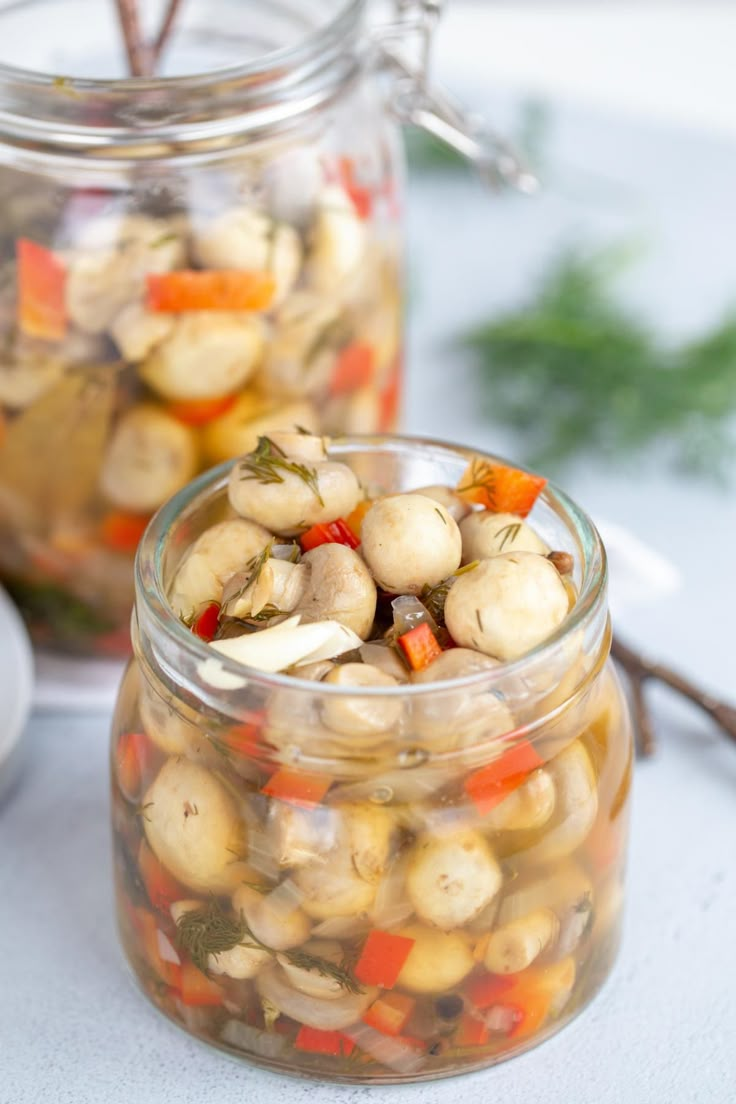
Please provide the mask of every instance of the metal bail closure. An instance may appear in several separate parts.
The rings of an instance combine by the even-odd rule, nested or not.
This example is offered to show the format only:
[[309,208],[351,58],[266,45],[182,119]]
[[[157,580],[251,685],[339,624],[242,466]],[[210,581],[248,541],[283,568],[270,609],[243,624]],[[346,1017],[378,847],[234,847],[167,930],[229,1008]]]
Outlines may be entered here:
[[431,54],[434,32],[442,11],[444,0],[395,0],[396,20],[376,28],[375,37],[382,66],[394,75],[396,84],[392,108],[400,121],[429,133],[467,159],[485,183],[496,189],[509,186],[526,194],[532,194],[538,190],[538,180],[512,145],[488,127],[483,119],[460,105],[442,88],[429,81]]

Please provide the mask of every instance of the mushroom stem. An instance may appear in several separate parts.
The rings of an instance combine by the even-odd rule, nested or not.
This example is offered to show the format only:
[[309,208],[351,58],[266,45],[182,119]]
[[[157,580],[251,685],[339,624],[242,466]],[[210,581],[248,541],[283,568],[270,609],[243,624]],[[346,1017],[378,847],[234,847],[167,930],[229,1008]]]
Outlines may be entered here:
[[649,680],[662,682],[676,692],[691,701],[710,716],[727,737],[736,743],[736,707],[716,698],[679,673],[660,663],[649,660],[626,645],[614,635],[612,642],[611,655],[626,674],[630,684],[635,725],[637,732],[637,751],[643,757],[650,757],[656,749],[656,741],[649,711],[643,692],[644,683]]

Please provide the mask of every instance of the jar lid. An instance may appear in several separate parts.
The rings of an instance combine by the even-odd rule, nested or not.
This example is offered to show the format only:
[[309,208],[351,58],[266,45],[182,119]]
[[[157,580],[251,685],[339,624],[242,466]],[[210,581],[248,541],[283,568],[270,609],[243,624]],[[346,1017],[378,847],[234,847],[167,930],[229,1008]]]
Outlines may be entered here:
[[0,727],[0,799],[1,801],[15,779],[21,763],[21,743],[31,706],[33,687],[33,661],[30,641],[24,625],[15,607],[4,590],[0,587],[0,713],[4,722]]

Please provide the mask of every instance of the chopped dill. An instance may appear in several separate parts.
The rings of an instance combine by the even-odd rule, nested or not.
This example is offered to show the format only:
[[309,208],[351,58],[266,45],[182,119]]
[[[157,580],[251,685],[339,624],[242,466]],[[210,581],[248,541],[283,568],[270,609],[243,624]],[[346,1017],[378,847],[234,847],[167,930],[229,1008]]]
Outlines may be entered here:
[[420,600],[438,625],[444,626],[444,607],[450,589],[456,579],[477,567],[478,561],[473,562],[460,568],[451,576],[432,587],[425,584],[419,596]]
[[352,993],[361,993],[362,989],[347,967],[343,964],[334,963],[328,960],[298,949],[285,952],[286,956],[291,964],[298,968],[315,971],[322,976],[333,979],[345,990]]
[[269,621],[278,616],[286,616],[285,611],[280,610],[279,608],[269,603],[261,610],[256,614],[251,615],[247,620],[251,622],[260,623]]
[[469,482],[460,485],[455,489],[458,494],[466,493],[473,490],[480,489],[492,490],[495,477],[495,473],[492,466],[478,458],[474,458],[471,462],[467,474]]
[[241,473],[240,478],[245,481],[254,480],[263,484],[275,484],[284,482],[284,473],[296,475],[309,487],[321,505],[325,505],[319,490],[316,470],[302,463],[288,460],[284,452],[268,437],[263,436],[258,439],[257,448],[240,461],[239,468]]
[[500,537],[503,534],[500,545],[500,550],[503,551],[506,545],[515,541],[521,529],[521,523],[512,523],[505,526],[496,532],[496,537]]
[[435,511],[445,527],[447,524],[447,522],[441,511],[438,507],[434,507]]

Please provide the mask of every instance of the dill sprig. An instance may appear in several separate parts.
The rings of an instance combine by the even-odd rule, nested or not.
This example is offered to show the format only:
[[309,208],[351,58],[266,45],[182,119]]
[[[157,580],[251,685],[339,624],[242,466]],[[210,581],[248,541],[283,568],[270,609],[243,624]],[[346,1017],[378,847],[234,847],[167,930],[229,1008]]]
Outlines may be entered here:
[[239,476],[244,481],[255,480],[263,484],[275,484],[284,482],[284,473],[294,474],[308,486],[321,505],[325,505],[318,487],[317,470],[299,462],[288,460],[285,453],[266,435],[258,438],[257,448],[251,453],[242,458],[239,464],[239,471],[247,473]]
[[516,540],[521,528],[521,523],[511,523],[496,531],[495,537],[501,537],[499,548],[502,552],[508,544],[512,543]]
[[477,327],[466,339],[475,352],[491,418],[521,435],[521,456],[530,466],[551,470],[578,455],[625,460],[653,443],[664,446],[666,459],[692,474],[723,475],[736,447],[731,420],[736,412],[736,312],[699,339],[671,347],[616,300],[611,287],[614,278],[631,258],[631,251],[613,247],[595,254],[566,252],[552,265],[533,299],[526,306]]
[[[200,908],[185,912],[177,921],[177,942],[200,970],[207,971],[209,955],[218,955],[239,946],[262,950],[271,954],[275,951],[258,939],[251,930],[242,912],[236,916],[225,911],[216,899],[212,898]],[[300,949],[293,949],[280,952],[291,964],[301,969],[314,970],[322,976],[334,979],[345,990],[352,993],[362,992],[362,988],[347,967]]]
[[445,626],[444,611],[445,603],[450,590],[456,578],[474,569],[479,561],[474,561],[457,570],[453,575],[433,586],[425,585],[419,595],[420,600],[439,626]]
[[266,622],[278,616],[286,616],[285,612],[272,604],[268,603],[256,614],[252,614],[247,620],[251,622],[258,623]]

